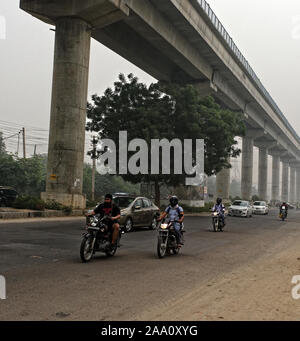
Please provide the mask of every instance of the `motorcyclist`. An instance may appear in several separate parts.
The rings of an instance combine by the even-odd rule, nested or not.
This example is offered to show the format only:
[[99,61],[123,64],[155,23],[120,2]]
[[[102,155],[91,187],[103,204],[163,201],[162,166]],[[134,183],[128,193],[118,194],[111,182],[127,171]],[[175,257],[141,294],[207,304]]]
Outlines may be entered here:
[[170,205],[166,208],[162,215],[158,218],[158,221],[160,221],[167,217],[167,215],[170,220],[170,221],[174,221],[174,227],[176,234],[176,236],[178,247],[180,247],[185,244],[183,242],[182,229],[182,225],[184,218],[184,212],[183,208],[179,205],[179,201],[177,197],[178,196],[171,196],[169,200]]
[[112,232],[112,239],[111,246],[112,250],[114,248],[118,238],[120,226],[118,220],[120,217],[120,208],[112,202],[113,198],[111,194],[106,194],[104,203],[99,204],[89,215],[92,215],[99,214],[101,218],[104,216],[108,216],[107,224],[109,228]]
[[281,215],[283,210],[285,210],[286,214],[286,218],[287,218],[288,212],[288,206],[286,202],[283,202],[280,206],[280,215]]
[[212,212],[218,212],[220,215],[221,220],[223,224],[224,227],[226,225],[225,218],[225,207],[222,203],[222,198],[217,198],[216,201],[216,203],[212,209]]

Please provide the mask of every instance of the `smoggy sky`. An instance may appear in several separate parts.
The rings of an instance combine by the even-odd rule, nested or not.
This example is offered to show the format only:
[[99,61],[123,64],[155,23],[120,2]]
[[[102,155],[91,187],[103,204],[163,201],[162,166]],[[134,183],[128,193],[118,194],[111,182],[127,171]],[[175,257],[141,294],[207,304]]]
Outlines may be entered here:
[[[54,32],[49,30],[50,26],[45,24],[19,9],[19,0],[0,0],[0,129],[4,130],[5,136],[18,131],[23,126],[29,129],[28,140],[29,148],[33,149],[34,144],[38,144],[38,152],[47,151],[47,143],[49,120],[53,63],[54,37]],[[211,6],[237,45],[296,131],[300,136],[300,122],[298,117],[300,105],[300,66],[300,0],[294,0],[213,0],[208,0]],[[154,79],[126,61],[97,42],[92,40],[89,89],[89,96],[94,93],[101,94],[106,87],[112,85],[120,72],[127,74],[132,72],[145,82],[150,83]],[[9,139],[8,148],[16,150],[17,142],[17,137]]]

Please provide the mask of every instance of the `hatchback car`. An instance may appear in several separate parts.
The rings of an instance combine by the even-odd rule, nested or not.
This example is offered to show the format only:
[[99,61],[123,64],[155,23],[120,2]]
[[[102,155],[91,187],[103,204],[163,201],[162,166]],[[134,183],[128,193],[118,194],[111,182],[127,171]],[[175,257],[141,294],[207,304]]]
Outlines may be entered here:
[[237,200],[233,202],[233,204],[229,207],[228,214],[230,216],[231,216],[250,217],[252,217],[253,211],[253,209],[249,201]]
[[253,212],[254,214],[258,214],[267,215],[269,212],[269,208],[266,202],[262,201],[257,201],[253,203]]
[[121,212],[120,225],[123,226],[125,231],[128,232],[132,231],[136,227],[147,227],[151,229],[155,229],[157,224],[156,219],[157,214],[159,214],[160,210],[150,199],[143,197],[138,197],[123,195],[113,195],[113,199],[114,203],[120,207]]
[[16,190],[10,187],[2,186],[0,186],[0,207],[5,206],[7,207],[12,205],[12,204],[18,196],[18,194]]

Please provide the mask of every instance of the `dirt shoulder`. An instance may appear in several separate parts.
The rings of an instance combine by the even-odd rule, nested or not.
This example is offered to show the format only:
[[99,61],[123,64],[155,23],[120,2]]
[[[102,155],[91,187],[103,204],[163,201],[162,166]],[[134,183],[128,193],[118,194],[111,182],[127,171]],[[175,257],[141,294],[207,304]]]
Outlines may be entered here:
[[[262,257],[221,277],[212,282],[200,285],[199,287],[175,301],[169,302],[165,302],[164,305],[143,313],[140,318],[143,320],[163,320],[220,321],[224,320],[239,321],[277,321],[288,320],[299,321],[300,317],[300,300],[293,299],[292,294],[292,289],[297,285],[292,283],[292,278],[297,275],[300,275],[300,241],[299,232],[298,235],[291,236],[275,245],[273,249],[268,250],[268,253]],[[298,292],[300,295],[300,288]]]

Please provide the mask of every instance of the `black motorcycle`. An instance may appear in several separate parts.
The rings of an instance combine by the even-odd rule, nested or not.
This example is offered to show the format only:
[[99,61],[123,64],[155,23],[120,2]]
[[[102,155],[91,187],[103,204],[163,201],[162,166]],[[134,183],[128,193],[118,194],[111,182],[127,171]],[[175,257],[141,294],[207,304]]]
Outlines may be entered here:
[[283,206],[280,211],[279,217],[282,219],[283,222],[287,217],[287,210],[285,206]]
[[[174,226],[174,223],[178,222],[176,221],[172,221],[166,222],[164,219],[162,222],[158,224],[157,231],[158,229],[158,234],[157,253],[159,258],[163,258],[166,254],[171,254],[173,253],[175,255],[179,253],[180,249],[177,242],[176,233]],[[183,225],[181,225],[181,233],[185,232],[183,231]]]
[[118,247],[120,247],[120,241],[122,233],[124,233],[120,230],[118,239],[116,244],[113,248],[111,244],[112,240],[112,234],[111,230],[108,226],[108,220],[111,218],[107,216],[100,218],[97,215],[87,218],[86,232],[83,235],[83,239],[81,243],[80,250],[80,256],[83,262],[89,262],[93,257],[96,252],[102,252],[110,257],[114,256],[116,252]]
[[220,231],[223,232],[224,230],[224,225],[220,212],[213,212],[212,215],[212,219],[213,231],[216,232]]

